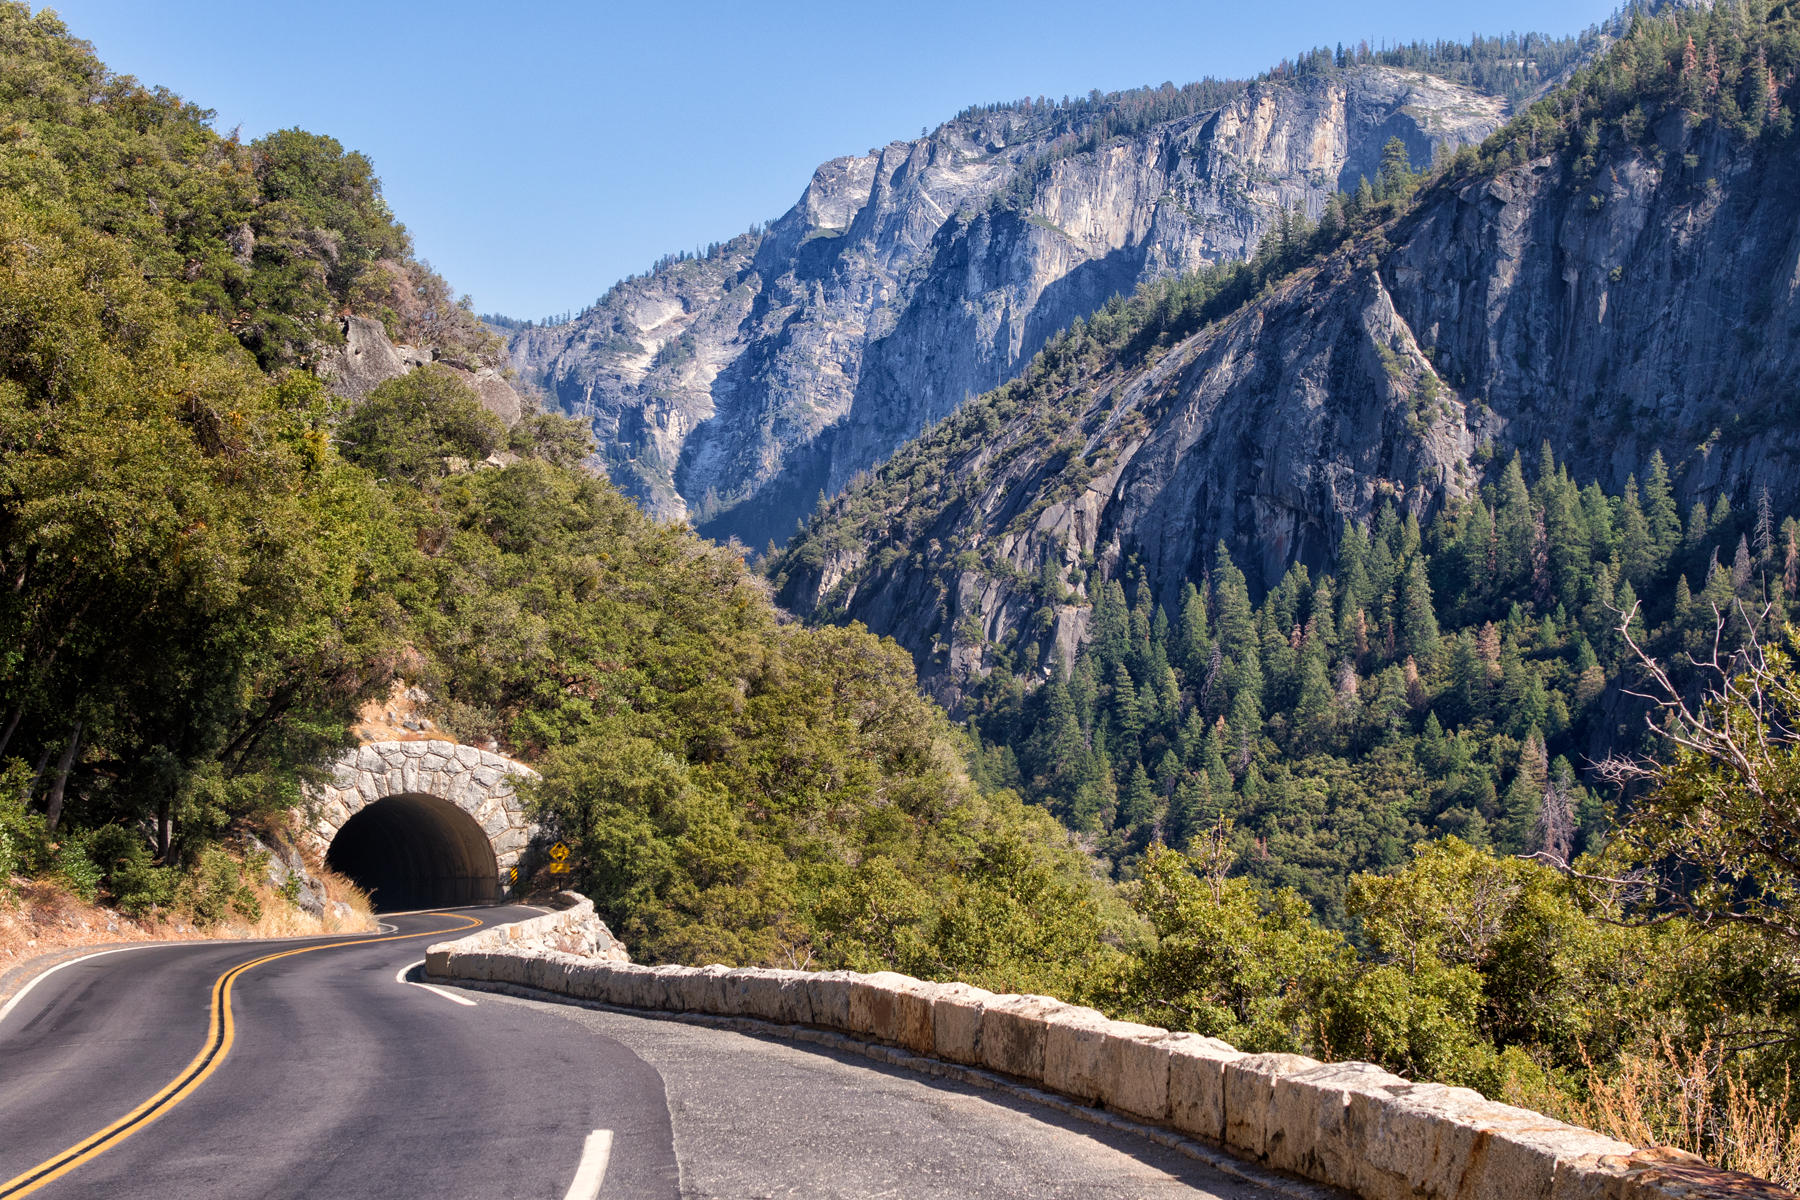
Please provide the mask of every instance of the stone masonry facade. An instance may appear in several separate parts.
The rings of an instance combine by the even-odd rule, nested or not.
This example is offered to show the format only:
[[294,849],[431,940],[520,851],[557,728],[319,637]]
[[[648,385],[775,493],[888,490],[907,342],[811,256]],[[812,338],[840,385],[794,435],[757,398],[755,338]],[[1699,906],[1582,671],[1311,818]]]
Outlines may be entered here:
[[360,810],[384,798],[402,795],[427,795],[445,800],[473,818],[489,839],[495,854],[504,896],[509,869],[519,866],[522,855],[537,833],[514,786],[514,779],[538,777],[532,769],[498,754],[442,740],[367,742],[335,762],[331,782],[311,792],[307,826],[314,848],[322,856],[345,823]]

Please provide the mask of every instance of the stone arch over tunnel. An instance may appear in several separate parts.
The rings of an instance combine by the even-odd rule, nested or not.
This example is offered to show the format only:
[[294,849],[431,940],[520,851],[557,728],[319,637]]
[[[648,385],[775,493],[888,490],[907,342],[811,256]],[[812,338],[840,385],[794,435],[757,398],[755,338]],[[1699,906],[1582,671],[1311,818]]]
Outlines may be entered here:
[[495,902],[512,894],[513,870],[538,833],[516,791],[516,781],[537,777],[530,768],[497,754],[441,740],[368,742],[333,763],[331,782],[309,793],[304,816],[312,845],[328,864],[372,893],[377,907],[386,910]]

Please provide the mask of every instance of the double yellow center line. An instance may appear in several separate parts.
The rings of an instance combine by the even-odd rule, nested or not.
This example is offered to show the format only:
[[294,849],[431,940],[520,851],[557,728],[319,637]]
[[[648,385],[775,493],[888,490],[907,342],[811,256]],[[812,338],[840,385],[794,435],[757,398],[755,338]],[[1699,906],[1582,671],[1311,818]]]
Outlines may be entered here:
[[171,1082],[114,1123],[1,1185],[0,1200],[11,1200],[31,1194],[115,1146],[161,1117],[199,1088],[228,1055],[235,1036],[230,993],[236,980],[251,969],[280,959],[321,950],[432,936],[478,927],[485,923],[476,917],[456,916],[464,925],[418,933],[356,939],[300,947],[267,955],[229,968],[213,984],[209,1006],[209,1032],[201,1050]]

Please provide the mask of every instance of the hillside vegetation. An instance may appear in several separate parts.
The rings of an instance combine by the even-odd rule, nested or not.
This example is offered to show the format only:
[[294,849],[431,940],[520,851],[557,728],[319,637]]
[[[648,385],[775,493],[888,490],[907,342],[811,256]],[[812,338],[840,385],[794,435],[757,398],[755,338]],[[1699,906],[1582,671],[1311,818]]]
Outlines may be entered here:
[[[1800,26],[1788,5],[1747,3],[1637,17],[1613,48],[1489,139],[1419,172],[1397,151],[1368,185],[1333,202],[1317,225],[1289,218],[1248,262],[1145,286],[1054,338],[1020,378],[969,404],[821,507],[768,569],[781,598],[820,620],[860,615],[906,633],[933,685],[959,702],[979,742],[977,777],[1048,808],[1109,862],[1156,937],[1122,964],[1114,1006],[1258,1047],[1371,1058],[1402,1070],[1472,1083],[1638,1136],[1671,1138],[1793,1179],[1793,1142],[1773,1132],[1755,1159],[1742,1103],[1789,1111],[1796,941],[1776,910],[1790,878],[1776,831],[1793,828],[1792,792],[1755,774],[1706,774],[1707,751],[1684,750],[1646,730],[1647,654],[1689,707],[1673,719],[1762,728],[1791,767],[1780,716],[1722,684],[1712,654],[1786,645],[1800,564],[1791,482],[1773,468],[1760,480],[1677,487],[1673,466],[1654,450],[1618,469],[1623,484],[1577,478],[1556,445],[1508,447],[1449,346],[1423,347],[1421,364],[1379,346],[1404,436],[1422,445],[1457,423],[1476,449],[1430,506],[1397,480],[1331,534],[1324,564],[1269,563],[1291,530],[1235,527],[1233,548],[1208,538],[1183,579],[1167,572],[1183,558],[1148,524],[1121,547],[1100,497],[1128,497],[1117,467],[1183,413],[1181,388],[1245,354],[1269,355],[1280,306],[1386,273],[1393,245],[1514,169],[1569,180],[1596,212],[1630,162],[1650,160],[1686,195],[1718,196],[1699,174],[1791,159]],[[1743,445],[1771,429],[1747,399],[1695,453]],[[1671,772],[1596,769],[1611,754],[1674,756]],[[1060,521],[1102,530],[1085,554],[1058,543]],[[1640,400],[1636,418],[1651,440],[1677,425]],[[1697,1094],[1715,1100],[1681,1134],[1678,1110]],[[1179,455],[1125,480],[1149,490]]]
[[486,335],[410,253],[366,160],[324,137],[291,130],[245,147],[212,132],[203,109],[109,72],[54,17],[1,6],[0,289],[0,724],[0,871],[51,876],[140,913],[174,908],[206,918],[249,885],[219,877],[226,834],[286,823],[305,780],[346,743],[359,705],[402,674],[437,696],[439,724],[468,741],[491,739],[544,768],[544,804],[578,840],[595,897],[638,952],[754,961],[887,962],[1049,986],[1098,951],[1102,899],[1081,858],[1047,817],[969,784],[952,730],[918,693],[905,655],[862,632],[783,627],[740,561],[680,527],[653,522],[581,465],[588,435],[563,419],[531,413],[510,429],[485,410],[457,372],[431,366],[385,384],[348,412],[307,370],[339,334],[339,313],[371,314],[455,364],[489,349]]

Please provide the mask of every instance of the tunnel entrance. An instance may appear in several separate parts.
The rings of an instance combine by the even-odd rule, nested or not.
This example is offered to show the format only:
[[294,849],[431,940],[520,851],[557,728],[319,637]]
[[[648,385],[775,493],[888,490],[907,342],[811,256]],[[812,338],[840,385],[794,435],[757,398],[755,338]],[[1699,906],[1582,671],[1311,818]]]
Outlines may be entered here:
[[493,845],[479,824],[456,805],[432,795],[395,795],[373,802],[351,816],[338,831],[327,849],[326,866],[346,876],[370,894],[376,910],[385,911],[494,902],[498,897],[498,869]]

